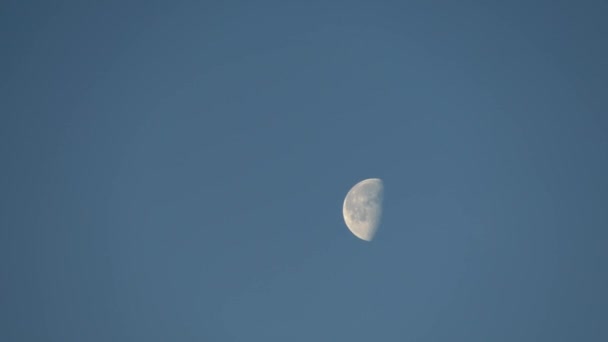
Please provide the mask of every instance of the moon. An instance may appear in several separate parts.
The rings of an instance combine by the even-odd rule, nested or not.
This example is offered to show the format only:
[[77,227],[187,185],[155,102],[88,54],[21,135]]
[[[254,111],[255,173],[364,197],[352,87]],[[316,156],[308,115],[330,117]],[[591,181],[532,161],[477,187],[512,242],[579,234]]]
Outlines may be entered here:
[[372,241],[381,221],[383,196],[384,189],[382,180],[377,178],[369,178],[358,183],[349,190],[344,200],[343,207],[343,215],[345,223],[349,230],[358,238],[367,241]]

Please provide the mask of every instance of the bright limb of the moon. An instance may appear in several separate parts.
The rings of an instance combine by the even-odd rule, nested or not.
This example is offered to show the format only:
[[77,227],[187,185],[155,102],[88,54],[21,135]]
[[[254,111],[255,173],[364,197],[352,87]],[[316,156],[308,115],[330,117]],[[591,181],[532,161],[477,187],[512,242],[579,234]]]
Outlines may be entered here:
[[343,212],[344,221],[349,229],[354,235],[363,240],[368,241],[372,240],[380,224],[382,213],[383,191],[383,183],[381,179],[376,178],[372,178],[361,181],[351,188],[344,199]]

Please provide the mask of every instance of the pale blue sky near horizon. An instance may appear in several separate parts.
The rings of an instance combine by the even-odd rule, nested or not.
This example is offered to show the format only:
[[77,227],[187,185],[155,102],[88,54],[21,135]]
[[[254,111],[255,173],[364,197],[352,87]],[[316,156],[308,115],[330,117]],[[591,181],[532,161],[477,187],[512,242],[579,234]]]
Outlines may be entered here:
[[[8,341],[532,341],[608,341],[608,67],[608,3],[600,1],[503,1],[357,1],[161,2],[7,1],[0,4],[0,160],[0,341]],[[378,177],[385,183],[383,223],[371,244],[358,239],[349,232],[342,219],[342,202],[348,190],[361,179]]]

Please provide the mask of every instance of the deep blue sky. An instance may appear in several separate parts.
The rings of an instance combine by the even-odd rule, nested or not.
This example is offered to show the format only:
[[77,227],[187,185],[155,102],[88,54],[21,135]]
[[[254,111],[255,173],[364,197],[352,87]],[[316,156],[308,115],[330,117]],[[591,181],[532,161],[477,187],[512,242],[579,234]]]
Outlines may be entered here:
[[[0,341],[264,341],[608,341],[608,1],[419,1],[183,1],[109,2],[3,1],[0,10]],[[384,220],[373,243],[360,241],[346,229],[341,216],[342,199],[353,184],[371,176],[385,180]]]

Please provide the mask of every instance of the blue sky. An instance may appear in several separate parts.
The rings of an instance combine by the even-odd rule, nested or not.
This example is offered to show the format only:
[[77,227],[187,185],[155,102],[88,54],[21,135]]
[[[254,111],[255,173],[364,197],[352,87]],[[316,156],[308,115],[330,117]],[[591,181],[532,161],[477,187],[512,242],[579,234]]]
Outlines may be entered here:
[[[608,96],[607,5],[597,1],[475,2],[403,1],[219,2],[8,2],[0,5],[0,34],[2,39],[0,110],[0,277],[0,341],[604,341],[608,339],[608,231]],[[354,238],[342,221],[342,201],[348,190],[361,179],[378,177],[384,180],[384,218],[372,243]]]

